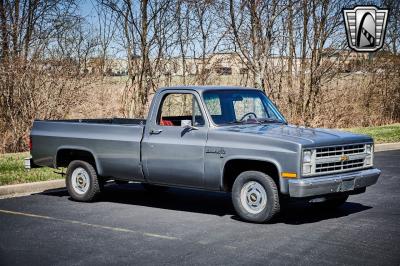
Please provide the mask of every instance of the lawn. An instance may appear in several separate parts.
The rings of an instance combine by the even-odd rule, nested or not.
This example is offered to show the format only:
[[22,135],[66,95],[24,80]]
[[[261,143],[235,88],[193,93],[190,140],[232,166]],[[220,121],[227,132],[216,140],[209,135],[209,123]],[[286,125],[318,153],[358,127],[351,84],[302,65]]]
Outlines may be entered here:
[[23,183],[49,180],[63,178],[60,174],[53,173],[55,169],[49,168],[42,168],[32,169],[28,171],[24,169],[24,163],[23,158],[29,157],[29,153],[15,153],[11,154],[0,154],[0,186],[3,185]]
[[371,127],[360,128],[356,128],[342,129],[344,130],[356,133],[365,134],[370,136],[374,138],[376,144],[377,143],[387,143],[400,142],[400,123],[388,125],[383,126]]

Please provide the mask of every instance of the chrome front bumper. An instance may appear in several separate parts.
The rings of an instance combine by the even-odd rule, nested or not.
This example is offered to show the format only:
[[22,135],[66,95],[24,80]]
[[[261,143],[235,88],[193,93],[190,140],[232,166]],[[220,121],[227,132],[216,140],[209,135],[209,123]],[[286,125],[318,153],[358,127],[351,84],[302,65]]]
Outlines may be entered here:
[[343,173],[332,175],[313,177],[309,178],[297,179],[293,179],[289,180],[289,193],[291,197],[306,197],[322,195],[340,192],[350,192],[356,189],[365,187],[370,186],[376,183],[381,173],[379,169],[374,168],[353,172]]

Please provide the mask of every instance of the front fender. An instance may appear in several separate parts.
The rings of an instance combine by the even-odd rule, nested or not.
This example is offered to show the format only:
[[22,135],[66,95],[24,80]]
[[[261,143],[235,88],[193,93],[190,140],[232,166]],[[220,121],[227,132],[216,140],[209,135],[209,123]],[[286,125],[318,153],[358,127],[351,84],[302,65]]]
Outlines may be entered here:
[[251,156],[245,156],[247,157],[239,156],[228,156],[224,162],[222,168],[221,166],[220,175],[220,187],[223,188],[224,182],[224,173],[226,165],[229,161],[234,160],[244,160],[260,162],[267,163],[274,165],[276,167],[279,177],[279,184],[280,192],[284,194],[286,194],[289,192],[288,187],[288,180],[284,178],[282,178],[280,174],[283,170],[281,164],[276,159],[272,158],[265,157]]

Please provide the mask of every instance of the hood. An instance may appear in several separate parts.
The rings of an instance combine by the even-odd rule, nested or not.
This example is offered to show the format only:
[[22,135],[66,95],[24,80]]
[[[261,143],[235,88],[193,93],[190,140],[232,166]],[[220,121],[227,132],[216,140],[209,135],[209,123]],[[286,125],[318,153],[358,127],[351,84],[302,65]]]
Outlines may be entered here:
[[246,124],[242,125],[239,125],[220,127],[219,130],[241,133],[263,135],[272,138],[278,138],[284,141],[285,140],[302,144],[303,146],[310,147],[323,146],[338,145],[356,143],[373,142],[372,138],[366,135],[356,134],[348,132],[331,129],[315,128],[308,128],[291,125],[277,124]]

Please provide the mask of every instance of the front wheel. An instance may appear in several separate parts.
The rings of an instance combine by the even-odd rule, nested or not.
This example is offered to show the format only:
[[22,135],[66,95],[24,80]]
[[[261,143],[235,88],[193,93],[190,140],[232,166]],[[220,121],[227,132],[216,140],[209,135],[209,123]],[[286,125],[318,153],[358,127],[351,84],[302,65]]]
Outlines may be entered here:
[[88,162],[77,160],[73,160],[69,165],[67,169],[66,176],[66,184],[68,191],[70,195],[74,200],[87,202],[92,201],[99,195],[101,187],[101,183],[98,178],[97,173],[93,166]]
[[264,173],[256,171],[245,171],[238,176],[233,184],[232,193],[232,202],[237,213],[243,220],[251,222],[262,223],[270,221],[280,210],[279,195],[277,185],[271,177]]

